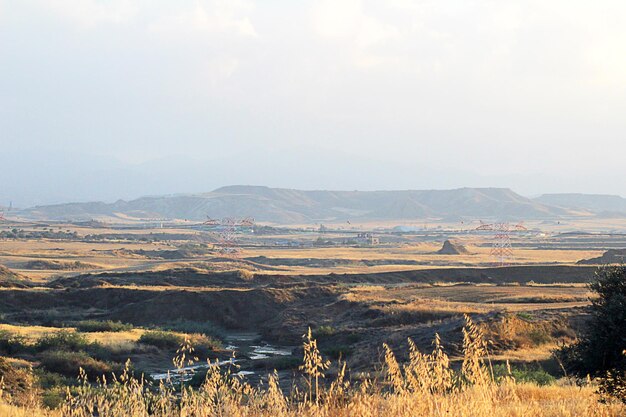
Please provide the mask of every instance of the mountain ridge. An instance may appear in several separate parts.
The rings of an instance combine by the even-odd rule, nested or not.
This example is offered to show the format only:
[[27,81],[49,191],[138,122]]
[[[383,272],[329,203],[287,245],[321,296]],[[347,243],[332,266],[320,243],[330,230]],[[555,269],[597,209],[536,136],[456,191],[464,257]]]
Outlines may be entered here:
[[475,218],[548,219],[571,214],[570,210],[542,203],[520,195],[507,188],[464,188],[441,190],[343,191],[315,190],[302,190],[261,186],[234,185],[217,188],[213,191],[204,193],[141,197],[133,200],[119,200],[113,203],[96,202],[59,204],[34,207],[17,211],[18,216],[30,219],[61,220],[88,220],[102,218],[146,219],[150,218],[203,220],[208,216],[216,218],[250,216],[261,222],[283,224],[343,221],[404,220],[419,218]]

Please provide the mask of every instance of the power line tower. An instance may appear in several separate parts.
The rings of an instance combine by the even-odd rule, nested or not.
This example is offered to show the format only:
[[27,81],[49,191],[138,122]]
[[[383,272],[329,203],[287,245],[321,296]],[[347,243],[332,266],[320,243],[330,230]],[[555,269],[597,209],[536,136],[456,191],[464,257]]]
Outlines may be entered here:
[[515,225],[511,225],[506,222],[498,222],[489,224],[480,221],[480,225],[474,230],[481,231],[494,231],[492,246],[490,254],[495,257],[499,266],[506,266],[513,257],[513,252],[511,242],[511,233],[513,232],[524,231],[528,229],[521,222]]
[[202,223],[202,225],[209,226],[216,226],[220,224],[220,220],[211,218],[212,217],[207,216],[207,220],[206,221]]
[[[0,222],[4,222],[7,221],[6,217],[5,216],[5,212],[3,208],[1,211],[0,209]],[[10,204],[6,213],[10,212],[12,208],[12,202],[10,202]]]
[[227,217],[220,220],[208,219],[204,224],[214,226],[219,226],[219,230],[217,233],[217,244],[219,253],[226,256],[237,257],[242,253],[238,243],[237,233],[241,228],[252,229],[255,225],[255,220],[251,217],[237,218]]

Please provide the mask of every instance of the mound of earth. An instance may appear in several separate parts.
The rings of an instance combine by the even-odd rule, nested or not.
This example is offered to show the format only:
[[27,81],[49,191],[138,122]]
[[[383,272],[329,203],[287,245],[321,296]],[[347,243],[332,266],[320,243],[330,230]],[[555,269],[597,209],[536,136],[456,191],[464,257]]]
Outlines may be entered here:
[[73,277],[64,277],[53,280],[47,285],[52,288],[87,288],[117,286],[162,287],[212,287],[217,286],[226,288],[235,287],[249,286],[254,276],[251,272],[242,270],[218,272],[209,272],[194,268],[179,268],[157,271],[133,272],[117,272],[94,274],[89,274]]
[[5,359],[0,356],[0,381],[2,381],[3,396],[8,398],[11,403],[19,405],[23,405],[27,403],[31,397],[33,387],[33,375],[24,369],[17,368],[13,366]]
[[594,258],[588,259],[584,259],[577,262],[577,264],[586,265],[593,265],[616,264],[621,264],[625,262],[626,256],[626,249],[611,249],[607,251],[601,256]]
[[26,277],[22,275],[12,271],[0,264],[0,287],[9,288],[24,288],[29,286],[30,280]]
[[98,266],[78,261],[73,262],[52,260],[34,260],[23,263],[19,267],[23,269],[34,270],[67,270],[71,271],[82,270],[97,269]]
[[436,254],[447,255],[452,255],[469,254],[469,251],[462,245],[458,243],[451,242],[450,240],[446,240],[443,245],[441,249]]

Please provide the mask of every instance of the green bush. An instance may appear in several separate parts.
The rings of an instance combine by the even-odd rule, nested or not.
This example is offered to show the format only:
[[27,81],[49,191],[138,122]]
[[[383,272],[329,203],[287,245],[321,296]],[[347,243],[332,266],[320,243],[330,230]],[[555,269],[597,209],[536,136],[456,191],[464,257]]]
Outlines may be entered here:
[[7,355],[13,355],[22,353],[30,351],[31,347],[25,341],[24,337],[15,334],[8,331],[2,330],[0,333],[0,353]]
[[75,351],[86,350],[94,345],[88,341],[85,335],[77,332],[63,330],[58,332],[45,335],[36,342],[35,349],[39,352],[50,350],[56,350]]
[[622,386],[626,385],[626,324],[626,266],[606,266],[598,269],[594,279],[588,286],[598,297],[591,300],[592,304],[590,308],[591,317],[585,330],[580,334],[577,343],[561,348],[556,354],[562,361],[567,370],[581,379],[588,375],[601,378],[601,390],[603,394],[612,395],[626,403],[626,389]]
[[552,341],[552,337],[548,334],[546,330],[541,328],[534,328],[528,332],[528,337],[534,345],[540,345],[548,343]]
[[47,351],[40,355],[40,362],[42,367],[48,371],[71,377],[76,377],[79,373],[79,369],[82,368],[90,379],[94,379],[103,375],[112,373],[120,368],[120,366],[98,360],[93,358],[83,351],[67,351],[54,350]]
[[113,321],[109,320],[105,321],[89,320],[85,320],[79,322],[75,324],[76,330],[83,332],[120,332],[134,329],[132,324],[122,323],[118,321]]
[[314,330],[313,332],[313,336],[315,339],[319,339],[324,337],[328,337],[333,335],[337,333],[337,331],[334,327],[327,325],[323,325]]
[[184,341],[183,337],[174,333],[165,331],[148,331],[141,336],[138,341],[140,343],[157,347],[161,349],[175,349],[179,347]]
[[343,345],[339,345],[337,346],[332,346],[321,349],[322,353],[327,356],[333,359],[344,359],[351,354],[353,350],[351,347]]
[[41,395],[41,399],[42,405],[46,408],[53,410],[58,409],[64,402],[66,398],[66,392],[64,388],[56,388],[48,390],[44,390]]
[[73,386],[75,379],[73,378],[68,378],[64,376],[57,373],[49,372],[43,369],[39,368],[34,370],[34,375],[36,376],[38,384],[41,388],[45,389],[49,389],[57,387],[62,387]]
[[516,382],[527,382],[534,383],[538,385],[552,385],[556,380],[556,378],[540,368],[533,368],[524,366],[520,368],[511,366],[511,371],[510,375],[505,365],[501,364],[493,365],[493,372],[495,380],[499,381],[508,376],[512,376]]
[[194,333],[207,335],[215,339],[223,339],[225,332],[222,328],[209,321],[200,322],[178,319],[178,320],[167,322],[159,327],[163,330],[168,330],[191,334]]

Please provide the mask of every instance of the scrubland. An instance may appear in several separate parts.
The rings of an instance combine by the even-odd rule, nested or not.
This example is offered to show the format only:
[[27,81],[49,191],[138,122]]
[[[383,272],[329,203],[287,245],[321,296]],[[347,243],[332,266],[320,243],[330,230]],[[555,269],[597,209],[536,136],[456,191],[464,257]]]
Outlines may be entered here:
[[[254,387],[218,366],[211,367],[199,388],[165,382],[156,385],[136,376],[127,368],[119,377],[91,384],[83,373],[80,386],[67,391],[66,399],[58,410],[49,410],[41,407],[35,391],[23,405],[11,405],[10,398],[2,397],[0,412],[3,416],[57,417],[118,416],[321,416],[461,416],[484,417],[585,416],[620,417],[626,412],[624,405],[608,398],[601,401],[591,380],[578,385],[565,379],[547,386],[517,380],[509,368],[495,372],[488,355],[487,342],[479,328],[468,317],[463,331],[463,356],[459,366],[453,366],[438,336],[434,339],[432,352],[423,353],[409,340],[410,350],[409,359],[400,364],[390,346],[384,345],[384,357],[379,372],[351,379],[344,363],[332,364],[322,357],[310,330],[305,337],[303,347],[303,362],[299,369],[301,377],[289,391],[280,388],[277,374],[270,374],[263,385]],[[193,349],[186,344],[178,350],[175,362],[182,367],[193,357]]]

